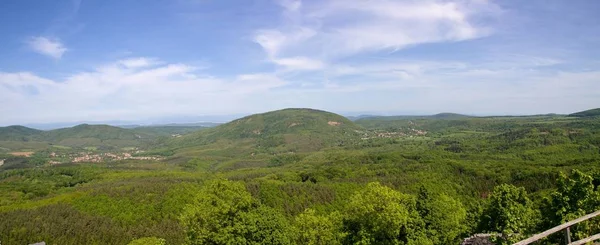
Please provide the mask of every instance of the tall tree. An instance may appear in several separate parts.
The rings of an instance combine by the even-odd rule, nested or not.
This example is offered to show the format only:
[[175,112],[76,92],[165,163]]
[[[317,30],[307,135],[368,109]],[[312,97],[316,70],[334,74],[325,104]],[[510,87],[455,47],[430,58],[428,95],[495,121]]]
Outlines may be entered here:
[[527,193],[523,187],[517,187],[507,184],[503,184],[495,187],[491,195],[482,220],[484,229],[490,232],[497,232],[502,235],[496,243],[503,244],[511,244],[525,237],[530,234],[535,224],[535,217],[536,213],[530,200],[527,195]]
[[341,231],[341,216],[336,212],[329,215],[322,215],[316,214],[315,210],[311,209],[307,209],[296,217],[295,222],[299,231],[298,238],[298,244],[313,245],[332,245],[341,244],[344,235]]
[[444,194],[433,195],[423,186],[421,186],[418,197],[417,198],[416,207],[425,224],[427,236],[431,239],[434,244],[458,244],[461,235],[466,229],[465,221],[467,215],[466,211],[460,202]]
[[187,205],[180,219],[186,229],[187,237],[187,244],[261,244],[265,242],[269,244],[292,244],[290,225],[283,215],[268,207],[260,205],[246,190],[242,183],[222,180],[208,182],[197,195],[193,204]]
[[422,245],[433,244],[426,236],[424,229],[424,224],[417,211],[415,198],[409,195],[403,194],[376,182],[370,183],[364,189],[357,192],[353,195],[346,209],[344,223],[344,229],[347,235],[344,243],[357,244],[417,244]]
[[[586,214],[600,210],[600,193],[596,190],[593,177],[577,170],[573,170],[571,176],[561,173],[558,181],[557,190],[550,194],[550,198],[546,199],[543,209],[545,215],[544,223],[546,229],[577,218]],[[600,232],[600,221],[592,219],[576,225],[571,228],[574,239],[580,239]]]

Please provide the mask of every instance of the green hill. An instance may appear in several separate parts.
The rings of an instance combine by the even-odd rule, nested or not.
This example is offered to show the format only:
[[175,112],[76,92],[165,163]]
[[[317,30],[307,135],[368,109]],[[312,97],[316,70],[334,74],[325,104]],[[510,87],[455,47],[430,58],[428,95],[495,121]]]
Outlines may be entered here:
[[462,119],[472,117],[467,115],[462,114],[452,113],[438,113],[440,114],[436,114],[429,117],[431,118],[440,119]]
[[576,117],[593,117],[600,116],[600,108],[595,108],[597,109],[592,109],[575,113],[569,115],[567,116]]
[[159,139],[171,138],[175,135],[182,135],[199,130],[203,129],[203,127],[191,126],[186,127],[174,126],[146,127],[142,127],[130,129],[106,125],[96,125],[83,124],[72,127],[44,131],[21,126],[0,127],[0,146],[4,151],[25,149],[30,150],[37,150],[46,148],[52,145],[75,147],[95,147],[99,146],[112,148],[135,147],[154,144]]
[[117,139],[122,140],[134,140],[143,138],[149,135],[142,135],[138,134],[134,131],[112,126],[106,125],[96,125],[82,124],[69,128],[64,128],[46,131],[41,134],[41,139],[54,142],[72,138],[93,138],[101,140],[113,140]]
[[43,132],[43,131],[26,127],[17,125],[13,125],[15,126],[1,127],[0,128],[0,141],[28,141],[32,136],[37,135]]
[[345,140],[355,139],[359,134],[355,131],[363,129],[343,116],[324,111],[309,109],[285,109],[281,110],[247,116],[219,126],[194,133],[175,140],[171,144],[182,146],[194,146],[214,143],[220,140],[240,141],[253,142],[257,148],[277,148],[281,150],[298,151],[308,151],[343,144]]
[[82,147],[87,146],[103,146],[126,147],[140,145],[144,140],[153,138],[155,135],[143,132],[137,132],[133,130],[106,125],[96,125],[83,124],[68,128],[64,128],[47,131],[45,131],[33,138],[38,141],[44,141],[60,145]]

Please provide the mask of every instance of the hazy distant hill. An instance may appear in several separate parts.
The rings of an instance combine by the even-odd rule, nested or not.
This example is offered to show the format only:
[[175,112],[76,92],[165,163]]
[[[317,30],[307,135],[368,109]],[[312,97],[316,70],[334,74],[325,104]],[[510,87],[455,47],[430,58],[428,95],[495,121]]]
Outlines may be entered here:
[[356,130],[360,130],[361,128],[345,117],[329,112],[311,109],[285,109],[281,110],[247,116],[219,126],[188,135],[174,141],[172,144],[190,146],[212,143],[219,140],[255,140],[259,147],[292,146],[291,148],[299,150],[312,149],[316,149],[339,144],[349,137],[354,137],[357,135]]
[[115,126],[128,129],[141,128],[156,128],[177,127],[182,127],[189,128],[196,127],[200,128],[213,127],[223,124],[221,123],[207,122],[199,122],[195,123],[177,123],[159,124],[141,125],[137,124],[123,125],[115,125]]
[[454,113],[438,113],[440,114],[436,114],[428,117],[431,117],[429,118],[444,119],[460,119],[472,117],[467,115]]
[[208,127],[196,126],[142,126],[140,127],[136,127],[129,130],[143,134],[146,134],[156,136],[164,136],[181,135],[186,134],[200,130],[206,129]]
[[355,119],[355,121],[367,119],[372,120],[370,119],[377,120],[392,120],[415,119],[463,119],[473,117],[468,115],[453,113],[438,113],[440,114],[430,115],[408,115],[386,116],[363,116],[360,118]]
[[593,117],[600,116],[600,108],[595,108],[597,109],[592,109],[575,113],[569,115],[567,116],[578,117]]

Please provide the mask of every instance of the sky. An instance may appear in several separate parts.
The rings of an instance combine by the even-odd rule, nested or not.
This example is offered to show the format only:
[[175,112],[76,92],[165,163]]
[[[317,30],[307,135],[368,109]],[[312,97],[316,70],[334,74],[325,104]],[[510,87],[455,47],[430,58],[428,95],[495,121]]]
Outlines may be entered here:
[[293,107],[321,109],[346,114],[358,113],[419,115],[451,112],[475,115],[514,115],[575,112],[600,106],[600,1],[592,0],[325,0],[77,0],[2,0],[0,6],[0,125],[38,123],[92,121],[135,121],[208,115],[240,115]]

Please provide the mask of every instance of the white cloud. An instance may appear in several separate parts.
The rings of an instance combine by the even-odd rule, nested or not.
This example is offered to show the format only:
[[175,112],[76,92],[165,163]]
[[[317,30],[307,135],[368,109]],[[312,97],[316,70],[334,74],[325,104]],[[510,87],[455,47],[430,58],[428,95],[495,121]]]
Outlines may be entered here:
[[492,3],[485,1],[461,0],[454,1],[438,0],[421,1],[409,0],[398,1],[384,0],[328,0],[312,2],[305,2],[289,0],[274,0],[282,7],[280,27],[266,29],[261,29],[255,32],[254,39],[264,50],[268,61],[280,66],[284,71],[305,70],[318,70],[327,67],[325,64],[335,63],[342,59],[379,51],[392,51],[426,43],[456,42],[478,38],[490,34],[490,28],[481,24],[477,17],[484,15],[493,15],[495,7]]
[[127,68],[139,68],[146,67],[158,64],[160,63],[157,59],[151,58],[141,57],[137,57],[139,58],[132,58],[121,60],[118,63],[122,65]]
[[291,70],[317,70],[321,69],[325,67],[325,65],[322,61],[309,58],[305,57],[291,57],[289,58],[285,58],[275,59],[271,60],[276,64],[286,68],[286,69]]
[[302,4],[303,3],[299,0],[278,0],[277,3],[289,11],[295,11],[299,10]]
[[369,1],[359,0],[326,0],[302,5],[297,1],[283,1],[287,3],[282,5],[286,11],[281,14],[287,17],[292,14],[301,16],[291,19],[278,28],[257,31],[255,41],[260,44],[271,59],[281,54],[295,56],[311,54],[316,57],[326,56],[330,58],[389,49],[400,49],[419,44],[441,42],[452,42],[472,39],[488,35],[490,31],[488,27],[478,25],[476,17],[480,15],[490,14],[493,3],[478,1],[420,1],[408,0],[404,1],[374,0]]
[[177,115],[226,114],[257,112],[288,107],[312,107],[340,112],[361,110],[396,111],[400,110],[417,113],[434,113],[445,111],[474,114],[504,113],[519,114],[549,112],[566,113],[584,109],[600,104],[600,85],[597,81],[600,71],[550,73],[525,67],[515,69],[489,66],[485,69],[473,68],[472,64],[453,62],[441,62],[398,60],[388,60],[367,64],[341,65],[329,66],[325,82],[320,75],[282,78],[272,73],[260,73],[242,74],[229,78],[213,77],[190,65],[164,63],[157,60],[159,65],[132,68],[126,67],[119,61],[101,66],[91,72],[79,72],[60,80],[48,79],[28,72],[14,73],[0,73],[0,104],[12,106],[0,106],[0,124],[19,124],[31,122],[44,122],[98,120],[139,120]]
[[291,46],[296,45],[316,35],[316,31],[310,28],[304,27],[296,27],[298,28],[293,28],[285,32],[278,30],[261,30],[257,31],[254,39],[256,43],[262,46],[262,47],[270,58],[273,58],[279,55],[281,50]]
[[117,120],[134,120],[151,117],[201,113],[234,113],[244,98],[257,95],[273,89],[285,86],[287,82],[272,74],[267,73],[245,74],[230,78],[217,78],[197,72],[198,68],[184,64],[173,64],[158,62],[141,62],[145,58],[137,58],[126,61],[120,61],[100,66],[91,72],[82,72],[73,74],[61,80],[47,79],[28,72],[18,73],[0,73],[0,104],[9,105],[0,109],[1,114],[10,116],[0,118],[0,124],[7,124],[46,121]]
[[30,48],[34,51],[44,55],[49,56],[56,59],[60,59],[62,56],[68,49],[64,47],[64,45],[57,39],[39,36],[37,37],[32,37],[28,40],[26,42]]

